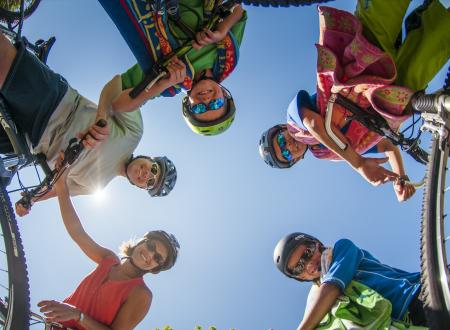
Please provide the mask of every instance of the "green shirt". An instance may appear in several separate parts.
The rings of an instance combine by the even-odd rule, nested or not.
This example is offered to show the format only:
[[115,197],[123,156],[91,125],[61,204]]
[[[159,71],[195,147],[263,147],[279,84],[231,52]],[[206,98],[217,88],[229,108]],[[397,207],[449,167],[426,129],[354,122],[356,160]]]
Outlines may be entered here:
[[[199,23],[203,22],[203,0],[180,0],[179,3],[180,16],[185,24],[194,31],[198,30]],[[217,52],[215,43],[204,47],[199,50],[192,49],[186,54],[194,70],[194,74],[201,71],[212,68],[217,57]],[[122,89],[134,88],[136,86],[142,81],[145,75],[138,63],[136,64],[121,75],[122,81]],[[247,18],[245,10],[242,17],[231,29],[231,31],[235,37],[239,45],[241,44]],[[185,42],[188,38],[175,24],[171,24],[170,29],[174,37],[176,37],[181,43]]]

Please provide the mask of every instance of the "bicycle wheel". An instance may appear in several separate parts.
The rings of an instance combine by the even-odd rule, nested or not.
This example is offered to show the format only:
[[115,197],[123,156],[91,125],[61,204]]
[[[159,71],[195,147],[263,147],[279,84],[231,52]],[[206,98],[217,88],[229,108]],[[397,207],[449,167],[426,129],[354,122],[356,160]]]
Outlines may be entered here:
[[315,4],[329,2],[334,0],[243,0],[241,1],[243,4],[256,6],[271,7],[281,7],[298,6],[302,6]]
[[[20,10],[21,0],[0,0],[0,20],[4,20],[7,21],[12,22],[16,21],[20,19]],[[24,18],[28,17],[35,11],[41,0],[24,0]]]
[[12,209],[10,200],[3,184],[0,184],[0,224],[1,222],[0,260],[0,329],[12,330],[29,328],[29,291],[28,278],[23,248],[14,213]]
[[444,150],[439,150],[439,138],[433,138],[431,156],[427,172],[427,180],[424,194],[423,205],[421,240],[422,291],[424,298],[424,304],[429,324],[431,329],[447,329],[450,323],[450,286],[447,254],[450,248],[447,238],[450,232],[449,225],[445,223],[446,215],[445,204],[447,165],[447,161],[449,153],[449,145],[446,144]]

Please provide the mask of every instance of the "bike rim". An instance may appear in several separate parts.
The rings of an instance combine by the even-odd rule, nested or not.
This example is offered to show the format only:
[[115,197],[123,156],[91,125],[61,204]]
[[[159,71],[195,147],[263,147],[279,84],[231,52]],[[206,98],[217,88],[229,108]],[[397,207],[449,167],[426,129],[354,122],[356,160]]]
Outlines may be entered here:
[[[437,247],[436,252],[436,262],[438,266],[439,282],[442,292],[443,303],[445,303],[445,308],[450,316],[450,292],[449,271],[447,267],[448,261],[447,255],[450,247],[449,236],[449,225],[446,224],[448,213],[447,215],[448,210],[445,209],[445,205],[446,193],[450,188],[446,186],[446,178],[448,174],[447,161],[450,148],[446,147],[445,150],[440,152],[439,157],[439,171],[440,175],[437,179],[437,192],[441,195],[437,198],[436,213],[436,229],[435,238]],[[450,200],[446,202],[449,204]]]
[[448,238],[450,231],[450,226],[447,222],[447,215],[450,202],[448,199],[450,194],[446,194],[450,187],[446,187],[446,182],[450,182],[447,178],[448,173],[447,165],[449,150],[449,145],[445,146],[444,150],[439,150],[439,138],[433,137],[432,149],[429,166],[427,172],[427,181],[423,203],[423,211],[421,245],[422,285],[422,293],[425,311],[431,329],[442,329],[447,327],[450,322],[450,305],[449,272],[447,266],[448,254],[450,250],[450,243]]

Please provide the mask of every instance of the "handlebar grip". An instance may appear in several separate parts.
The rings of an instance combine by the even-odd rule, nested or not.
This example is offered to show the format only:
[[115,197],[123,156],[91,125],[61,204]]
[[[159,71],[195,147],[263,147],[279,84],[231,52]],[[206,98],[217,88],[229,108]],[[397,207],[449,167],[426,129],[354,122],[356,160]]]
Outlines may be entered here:
[[141,82],[129,92],[129,96],[133,99],[137,98],[139,94],[145,90],[150,83],[151,83],[156,79],[163,73],[167,72],[165,68],[161,65],[157,63],[156,63],[150,72],[146,74]]
[[436,95],[432,94],[428,95],[422,94],[414,94],[411,100],[411,104],[414,110],[418,111],[419,112],[424,112],[435,113],[437,112],[436,105],[436,99],[437,99]]

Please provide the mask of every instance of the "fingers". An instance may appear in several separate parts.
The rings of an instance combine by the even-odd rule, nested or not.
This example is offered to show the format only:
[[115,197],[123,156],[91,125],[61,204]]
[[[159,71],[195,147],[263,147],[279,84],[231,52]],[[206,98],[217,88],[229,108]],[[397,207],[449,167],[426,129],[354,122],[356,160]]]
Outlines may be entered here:
[[208,29],[203,30],[203,31],[196,33],[195,39],[192,44],[194,49],[198,50],[207,45],[210,44],[214,43],[218,41],[217,38],[216,34],[212,31]]
[[53,300],[43,300],[36,305],[40,308],[40,312],[44,314],[47,319],[54,321],[64,321],[72,319],[76,319],[79,312],[77,309],[70,305]]
[[372,158],[376,163],[381,164],[385,163],[390,159],[387,157],[383,157],[381,158]]
[[394,189],[397,196],[398,202],[402,202],[407,200],[413,196],[416,190],[414,186],[410,183],[406,183],[402,184],[400,180],[396,180],[394,184]]
[[64,151],[61,150],[59,153],[59,157],[58,158],[55,162],[55,169],[57,169],[59,171],[62,165],[62,163],[64,159]]
[[82,142],[85,147],[90,149],[94,148],[100,144],[100,143],[108,138],[110,132],[109,131],[109,125],[107,124],[106,126],[102,127],[98,126],[94,123],[85,133],[81,133],[77,134],[77,137],[82,139]]
[[169,73],[169,78],[171,85],[172,85],[183,82],[186,76],[186,67],[184,63],[177,57],[173,57],[168,65],[166,69]]
[[30,210],[30,209],[25,208],[21,203],[17,202],[16,201],[15,208],[16,214],[21,217],[25,216],[25,215],[29,214]]

